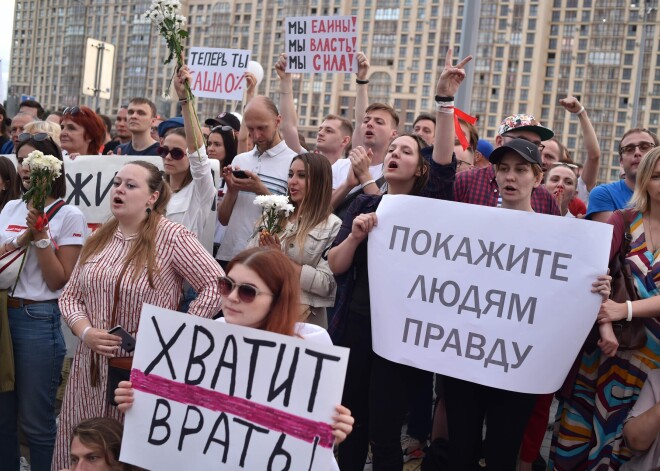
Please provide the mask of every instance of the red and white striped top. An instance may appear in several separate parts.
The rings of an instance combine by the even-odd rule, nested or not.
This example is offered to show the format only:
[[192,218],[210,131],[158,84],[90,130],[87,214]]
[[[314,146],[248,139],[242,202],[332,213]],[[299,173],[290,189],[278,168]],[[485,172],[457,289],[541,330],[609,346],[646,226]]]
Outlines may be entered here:
[[[154,289],[149,286],[146,267],[135,281],[131,280],[134,268],[129,266],[120,283],[116,324],[121,324],[132,336],[137,333],[140,311],[144,302],[173,310],[177,309],[182,293],[183,280],[188,281],[199,295],[190,305],[189,313],[209,318],[220,310],[221,304],[217,281],[224,273],[218,264],[198,241],[195,235],[183,226],[163,217],[159,223],[155,244],[158,270],[154,277]],[[86,317],[93,327],[107,330],[111,328],[111,317],[116,282],[123,267],[123,261],[137,237],[125,237],[119,230],[106,246],[82,265],[77,265],[59,300],[59,304],[64,318],[70,327]],[[52,470],[68,469],[70,435],[72,428],[84,419],[95,417],[113,417],[123,422],[123,418],[116,408],[106,404],[107,358],[99,356],[100,381],[98,387],[92,387],[90,379],[91,350],[81,343],[78,347],[73,362],[61,413]]]

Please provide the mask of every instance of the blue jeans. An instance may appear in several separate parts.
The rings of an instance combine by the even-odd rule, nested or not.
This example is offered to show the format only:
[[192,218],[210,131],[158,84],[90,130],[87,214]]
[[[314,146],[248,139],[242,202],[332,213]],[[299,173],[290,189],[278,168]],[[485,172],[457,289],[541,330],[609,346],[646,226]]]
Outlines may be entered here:
[[15,471],[19,469],[20,454],[18,436],[18,420],[26,437],[30,451],[31,471],[50,471],[56,433],[56,426],[54,409],[56,392],[59,385],[62,365],[66,350],[60,326],[60,312],[57,303],[38,303],[8,309],[9,321],[14,353],[16,374],[14,391],[0,394],[0,471],[8,470]]

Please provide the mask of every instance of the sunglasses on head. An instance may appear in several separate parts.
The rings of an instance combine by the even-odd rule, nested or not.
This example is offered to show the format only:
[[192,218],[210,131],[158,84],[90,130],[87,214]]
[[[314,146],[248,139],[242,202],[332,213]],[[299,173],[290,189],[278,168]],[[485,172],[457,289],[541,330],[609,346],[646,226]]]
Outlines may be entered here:
[[233,128],[231,126],[225,125],[219,125],[221,126],[216,126],[213,128],[212,128],[210,132],[212,132],[210,133],[218,131],[225,132],[233,132]]
[[34,134],[28,133],[29,132],[25,132],[20,134],[19,133],[18,140],[20,142],[24,142],[30,140],[32,140],[40,142],[45,140],[49,138],[49,134],[42,132]]
[[262,294],[272,296],[274,294],[262,291],[250,284],[240,284],[236,283],[230,278],[226,276],[219,279],[219,291],[221,296],[228,297],[236,288],[238,291],[238,297],[241,302],[250,303],[254,301],[257,295]]
[[78,115],[81,111],[81,109],[79,107],[75,106],[73,107],[68,107],[64,109],[63,114],[64,115],[69,115],[74,116]]
[[169,147],[165,146],[160,146],[157,151],[161,158],[166,158],[168,154],[175,160],[180,160],[187,154],[184,150],[180,148],[174,147],[170,149]]

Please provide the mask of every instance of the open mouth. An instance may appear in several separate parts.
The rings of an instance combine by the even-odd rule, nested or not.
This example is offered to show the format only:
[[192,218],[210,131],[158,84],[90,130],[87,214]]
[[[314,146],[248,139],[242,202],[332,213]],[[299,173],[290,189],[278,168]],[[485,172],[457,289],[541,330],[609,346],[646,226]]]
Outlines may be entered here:
[[371,137],[375,134],[371,131],[366,131],[365,133],[365,137]]
[[398,167],[398,163],[395,161],[391,161],[388,165],[388,169],[397,169]]
[[117,197],[116,197],[114,198],[113,198],[112,202],[117,205],[122,204],[123,204],[123,200],[121,198]]
[[508,185],[504,187],[504,190],[507,191],[511,192],[516,191],[516,188],[512,186]]

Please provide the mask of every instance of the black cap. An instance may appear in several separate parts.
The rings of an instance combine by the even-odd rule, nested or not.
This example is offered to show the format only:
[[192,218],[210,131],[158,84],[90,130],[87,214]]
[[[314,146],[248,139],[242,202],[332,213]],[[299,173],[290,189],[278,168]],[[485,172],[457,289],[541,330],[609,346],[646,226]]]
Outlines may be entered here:
[[542,161],[540,153],[537,146],[533,143],[524,139],[516,138],[497,148],[490,154],[489,161],[493,164],[498,164],[508,152],[513,151],[527,161],[533,164],[541,165]]
[[236,116],[229,112],[223,112],[214,118],[210,118],[205,121],[206,125],[213,127],[226,125],[232,127],[236,132],[240,131],[240,127],[241,125],[240,121]]

